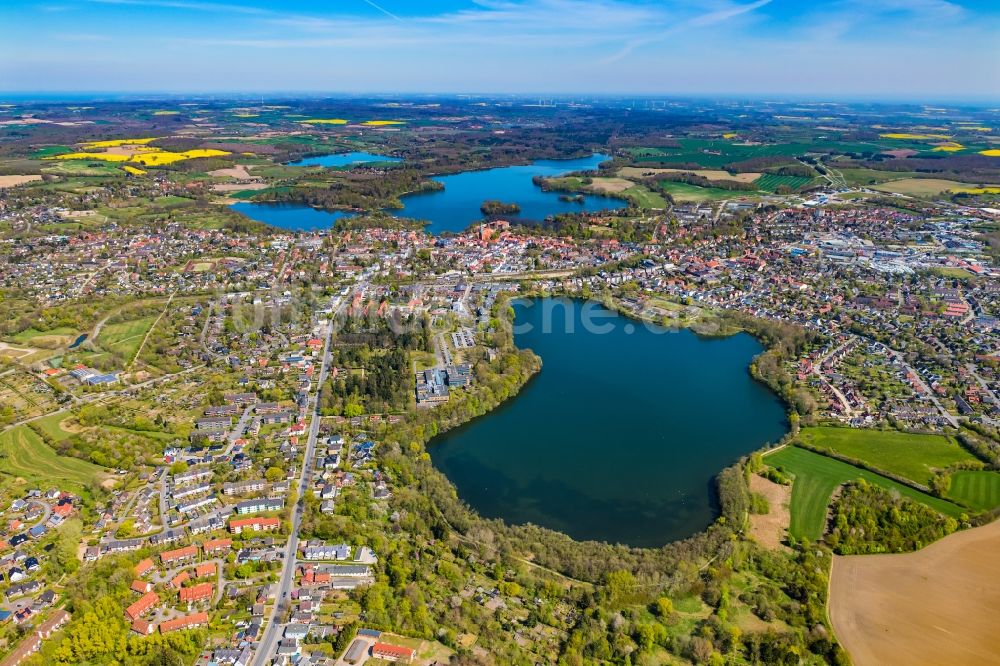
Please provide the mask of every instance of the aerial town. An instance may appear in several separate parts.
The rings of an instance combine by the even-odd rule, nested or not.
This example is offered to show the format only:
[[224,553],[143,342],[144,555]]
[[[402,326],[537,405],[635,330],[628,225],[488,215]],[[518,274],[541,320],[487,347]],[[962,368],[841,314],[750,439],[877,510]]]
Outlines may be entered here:
[[[826,111],[843,135],[832,148],[822,137],[790,139],[782,107],[752,121],[723,106],[692,120],[622,106],[542,109],[500,101],[387,104],[376,99],[328,109],[315,102],[4,104],[0,114],[0,394],[0,664],[297,664],[847,664],[851,645],[838,628],[838,557],[911,550],[983,529],[1000,507],[1000,121],[993,112],[958,110],[946,118],[949,138],[920,138],[925,109],[885,110],[898,131],[872,130],[865,114],[847,106]],[[519,524],[485,514],[436,458],[436,437],[516,408],[539,374],[562,372],[542,351],[520,346],[518,303],[559,299],[592,303],[652,332],[690,331],[706,341],[748,334],[762,346],[735,374],[783,406],[779,437],[736,442],[740,453],[698,483],[717,497],[709,522],[687,526],[688,539],[657,548],[569,537],[556,521]],[[553,210],[540,217],[499,179],[460,221],[412,214],[407,207],[472,186],[450,178],[491,174],[560,157],[567,165],[517,177]],[[593,357],[578,356],[565,381],[587,383],[594,402],[567,409],[610,416],[619,406]],[[645,444],[629,443],[631,419],[679,418],[666,399],[661,416],[620,408],[621,440],[606,442],[608,457],[642,456]],[[861,510],[850,501],[884,509],[865,531],[849,527]],[[574,112],[593,119],[588,136],[575,135]],[[358,162],[296,164],[359,153]],[[566,465],[600,465],[565,449]],[[725,415],[711,388],[698,401]],[[510,439],[536,437],[529,422]],[[565,445],[539,436],[536,447]],[[925,157],[954,143],[941,160]],[[922,531],[892,525],[888,514]]]

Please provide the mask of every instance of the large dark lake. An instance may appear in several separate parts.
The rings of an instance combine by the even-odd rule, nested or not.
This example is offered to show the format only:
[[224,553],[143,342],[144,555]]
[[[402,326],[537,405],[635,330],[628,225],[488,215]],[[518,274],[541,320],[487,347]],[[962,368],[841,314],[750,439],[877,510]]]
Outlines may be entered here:
[[[516,397],[485,416],[436,438],[428,447],[434,463],[455,483],[460,497],[483,515],[517,524],[532,523],[561,531],[579,540],[599,540],[653,548],[692,535],[708,526],[719,515],[713,480],[720,470],[766,442],[779,440],[788,430],[784,407],[775,395],[750,377],[748,363],[764,349],[751,335],[741,334],[725,338],[702,338],[687,330],[670,331],[622,317],[593,302],[562,299],[535,299],[516,302],[516,345],[534,350],[542,359],[543,369]],[[608,332],[586,330],[585,317]]]
[[[586,158],[566,160],[543,160],[527,165],[466,172],[433,178],[444,185],[445,190],[407,195],[402,198],[404,209],[389,211],[396,215],[429,221],[429,231],[436,233],[447,231],[459,232],[483,217],[479,208],[486,199],[493,199],[518,204],[522,210],[517,217],[539,222],[556,213],[592,211],[623,208],[627,203],[622,199],[585,195],[581,203],[561,201],[559,192],[545,192],[531,181],[536,176],[550,177],[574,171],[596,169],[599,164],[609,158],[605,155],[595,154]],[[351,213],[320,211],[305,205],[242,202],[232,205],[233,209],[253,219],[278,227],[293,230],[311,230],[329,228],[335,220]],[[342,166],[360,162],[391,159],[367,153],[348,153],[313,158],[292,164],[298,166],[317,165]]]

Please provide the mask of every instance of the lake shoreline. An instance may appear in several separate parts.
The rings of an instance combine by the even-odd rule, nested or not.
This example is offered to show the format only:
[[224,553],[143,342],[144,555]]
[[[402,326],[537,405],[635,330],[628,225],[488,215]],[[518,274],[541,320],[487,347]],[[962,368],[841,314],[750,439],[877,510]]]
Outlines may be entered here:
[[[723,470],[789,432],[784,402],[766,385],[759,384],[744,365],[767,349],[754,336],[718,335],[717,342],[733,337],[733,342],[722,347],[691,329],[672,329],[687,334],[669,344],[634,330],[632,314],[605,309],[626,324],[609,338],[558,332],[559,339],[543,339],[550,331],[517,334],[516,349],[529,351],[558,374],[538,373],[518,389],[519,401],[505,401],[483,414],[492,416],[487,425],[478,417],[437,433],[425,444],[436,468],[445,475],[464,503],[480,517],[513,525],[538,525],[567,535],[575,541],[595,541],[641,548],[655,548],[692,537],[708,528],[724,511],[715,483]],[[588,377],[605,377],[608,366],[646,358],[643,375],[626,374],[614,386],[582,380],[574,354],[580,354]],[[754,415],[751,420],[736,418],[706,432],[702,425],[716,403],[702,400],[711,385],[728,407]],[[587,301],[577,298],[559,297],[573,315],[576,325]],[[549,424],[516,434],[523,422]],[[703,377],[695,378],[690,369],[709,362]],[[626,456],[613,453],[625,440],[630,442]],[[646,461],[641,469],[630,464],[636,456]],[[529,310],[529,323],[543,313]],[[587,404],[599,399],[600,410]],[[572,454],[565,458],[565,446],[571,446]],[[745,358],[736,368],[731,363],[738,358]],[[689,378],[683,385],[672,379]],[[614,480],[629,478],[625,486]],[[753,347],[761,351],[746,357]],[[600,348],[615,350],[610,356]]]

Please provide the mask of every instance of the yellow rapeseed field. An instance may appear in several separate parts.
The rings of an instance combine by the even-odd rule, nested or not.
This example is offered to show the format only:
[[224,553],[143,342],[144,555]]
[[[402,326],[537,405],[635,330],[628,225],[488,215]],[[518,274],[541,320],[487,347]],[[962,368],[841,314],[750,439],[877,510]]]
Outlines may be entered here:
[[179,161],[196,158],[226,156],[232,153],[225,151],[210,149],[195,149],[181,152],[162,151],[134,154],[130,160],[148,166],[156,166],[170,164]]
[[[111,162],[132,162],[148,166],[159,166],[189,159],[230,155],[227,151],[212,149],[196,149],[180,152],[165,151],[157,148],[137,145],[135,150],[120,153],[98,152],[79,152],[56,155],[46,159],[75,160],[99,160]],[[120,143],[110,147],[117,147],[125,144]]]
[[367,126],[384,126],[404,124],[404,121],[394,120],[369,120],[363,122],[362,125]]
[[989,187],[969,188],[958,190],[958,192],[979,195],[988,194],[993,195],[1000,194],[1000,187],[996,186],[987,186]]
[[145,170],[135,167],[126,165],[121,168],[128,173],[134,175],[143,175],[147,173]]
[[730,139],[734,138],[738,136],[738,134],[734,132],[728,132],[730,133],[725,133],[722,135],[724,139]]
[[881,138],[907,140],[921,140],[942,139],[946,140],[952,138],[948,135],[934,134],[898,133],[884,133],[879,135]]
[[66,153],[50,157],[45,159],[74,160],[99,160],[111,162],[124,162],[130,159],[130,155],[118,154],[100,153],[78,152]]
[[147,137],[149,138],[127,139],[122,139],[101,141],[89,142],[82,144],[83,148],[101,148],[116,147],[126,145],[144,145],[156,140],[157,137]]
[[981,151],[980,150],[980,154],[993,157],[1000,157],[1000,149],[990,149]]
[[948,142],[948,143],[937,146],[933,148],[933,152],[954,152],[963,150],[966,148],[962,144],[955,142]]
[[319,125],[327,124],[332,125],[344,125],[348,123],[348,120],[344,119],[334,118],[326,119],[315,118],[297,121],[304,124]]

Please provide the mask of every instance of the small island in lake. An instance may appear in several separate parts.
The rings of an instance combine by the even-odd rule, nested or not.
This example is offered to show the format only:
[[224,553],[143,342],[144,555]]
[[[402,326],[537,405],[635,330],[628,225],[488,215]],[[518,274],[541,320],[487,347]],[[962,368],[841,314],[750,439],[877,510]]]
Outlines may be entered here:
[[519,205],[515,203],[507,203],[497,200],[485,200],[480,207],[482,214],[486,216],[509,215],[516,215],[520,213],[521,209]]

